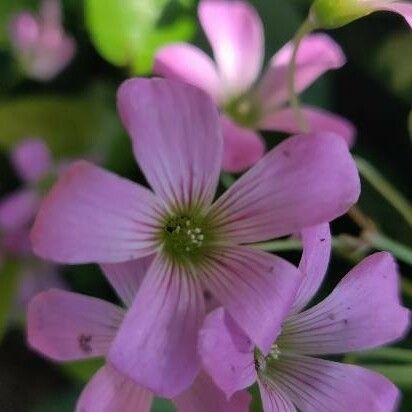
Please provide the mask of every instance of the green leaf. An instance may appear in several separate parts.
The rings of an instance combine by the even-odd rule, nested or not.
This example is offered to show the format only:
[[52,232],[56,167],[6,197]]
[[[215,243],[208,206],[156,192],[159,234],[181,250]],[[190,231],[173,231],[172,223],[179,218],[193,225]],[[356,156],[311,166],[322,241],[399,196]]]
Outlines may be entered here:
[[369,369],[376,370],[375,371],[384,375],[394,383],[399,386],[406,389],[412,388],[412,364],[404,365],[398,365],[376,364],[368,364],[367,367]]
[[161,22],[163,15],[167,8],[172,2],[168,0],[124,0],[120,2],[116,0],[86,0],[85,7],[86,23],[95,47],[103,57],[114,65],[131,67],[133,72],[142,74],[150,71],[155,51],[158,47],[168,42],[188,40],[194,32],[194,26],[191,20],[185,19],[165,24]]
[[176,409],[170,401],[163,399],[155,398],[152,404],[151,411],[152,412],[174,412],[177,410]]
[[408,117],[408,127],[409,135],[412,141],[412,111],[411,111]]
[[381,348],[373,350],[351,354],[350,356],[359,359],[364,360],[368,359],[383,360],[401,362],[407,362],[412,363],[412,350],[405,349],[399,348],[393,348],[390,347],[386,348]]
[[10,309],[14,299],[17,289],[19,282],[19,278],[18,274],[20,266],[18,262],[10,260],[6,260],[3,264],[0,270],[0,341],[2,338],[6,330],[9,318]]
[[98,358],[99,359],[91,359],[73,362],[67,363],[61,366],[64,372],[74,379],[80,383],[87,383],[97,371],[99,369],[103,366],[104,362],[102,359]]
[[409,102],[412,102],[412,73],[411,69],[412,65],[412,37],[409,32],[397,34],[390,37],[385,41],[377,52],[376,63],[375,67],[380,76],[385,79],[385,82],[392,91]]
[[30,136],[38,136],[44,139],[51,149],[55,156],[72,156],[89,151],[101,141],[106,123],[104,109],[90,99],[51,97],[40,96],[20,98],[0,103],[0,145],[6,148],[11,148],[19,141]]

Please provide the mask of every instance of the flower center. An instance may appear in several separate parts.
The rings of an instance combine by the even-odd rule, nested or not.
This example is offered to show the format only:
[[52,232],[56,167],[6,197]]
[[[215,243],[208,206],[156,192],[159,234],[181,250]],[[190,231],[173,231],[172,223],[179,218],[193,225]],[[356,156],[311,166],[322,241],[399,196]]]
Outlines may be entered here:
[[180,213],[166,218],[162,226],[162,231],[161,235],[164,251],[169,257],[181,263],[188,262],[195,262],[203,257],[207,248],[210,244],[212,237],[210,226],[206,223],[204,217],[198,214]]
[[258,348],[255,348],[254,355],[255,369],[257,373],[263,372],[267,369],[266,368],[271,366],[274,362],[278,360],[281,353],[277,344],[273,344],[273,345],[269,353],[266,357],[260,352]]
[[225,106],[224,111],[238,124],[247,128],[251,128],[255,127],[261,115],[259,104],[252,98],[248,95],[244,95],[231,101]]

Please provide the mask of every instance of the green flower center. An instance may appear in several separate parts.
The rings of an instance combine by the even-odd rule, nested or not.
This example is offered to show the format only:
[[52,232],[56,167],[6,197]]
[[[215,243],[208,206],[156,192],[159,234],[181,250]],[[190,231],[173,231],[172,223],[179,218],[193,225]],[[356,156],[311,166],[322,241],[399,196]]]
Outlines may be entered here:
[[224,111],[238,124],[244,127],[249,128],[254,128],[258,122],[261,116],[261,110],[259,104],[251,96],[247,94],[234,99],[225,105]]
[[254,357],[255,369],[257,373],[264,372],[269,366],[269,368],[273,366],[276,361],[278,360],[281,353],[277,344],[274,344],[271,349],[270,353],[266,356],[263,355],[258,348],[255,348],[254,353]]
[[172,216],[167,216],[162,224],[161,237],[164,253],[170,258],[181,263],[195,263],[200,260],[205,256],[205,251],[210,247],[213,236],[211,227],[208,225],[203,216],[197,213],[178,213]]

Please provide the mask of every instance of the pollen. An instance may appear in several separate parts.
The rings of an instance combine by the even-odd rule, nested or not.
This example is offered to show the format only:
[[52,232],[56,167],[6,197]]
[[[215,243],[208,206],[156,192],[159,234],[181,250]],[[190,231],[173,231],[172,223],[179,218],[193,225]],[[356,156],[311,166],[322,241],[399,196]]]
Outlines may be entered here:
[[204,254],[205,247],[209,245],[212,236],[210,227],[202,216],[198,214],[183,213],[181,214],[177,213],[176,215],[166,217],[162,229],[161,237],[163,249],[168,256],[173,258],[178,261],[196,260]]

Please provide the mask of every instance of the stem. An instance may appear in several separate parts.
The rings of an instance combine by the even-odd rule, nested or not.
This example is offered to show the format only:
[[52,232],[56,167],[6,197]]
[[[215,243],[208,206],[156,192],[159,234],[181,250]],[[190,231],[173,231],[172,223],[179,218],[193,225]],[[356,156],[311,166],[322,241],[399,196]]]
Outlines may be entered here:
[[376,233],[372,233],[368,235],[368,239],[371,245],[376,249],[384,251],[389,251],[400,260],[412,266],[412,249],[401,243],[389,238],[381,233]]
[[220,179],[221,183],[226,189],[230,187],[236,180],[234,176],[226,172],[222,172],[220,176]]
[[358,168],[361,174],[375,189],[379,193],[401,214],[412,228],[412,207],[399,191],[383,176],[366,160],[357,156],[355,157]]
[[281,240],[265,242],[258,243],[252,244],[250,246],[261,250],[274,252],[285,251],[293,251],[302,249],[302,241],[295,239],[287,239],[285,240]]
[[300,44],[304,37],[314,29],[313,23],[309,20],[305,20],[301,26],[296,33],[293,39],[294,46],[291,58],[288,69],[287,78],[288,82],[289,98],[290,105],[294,111],[297,122],[300,130],[305,133],[309,131],[308,125],[305,119],[301,110],[301,106],[299,97],[295,87],[296,61],[299,48]]

